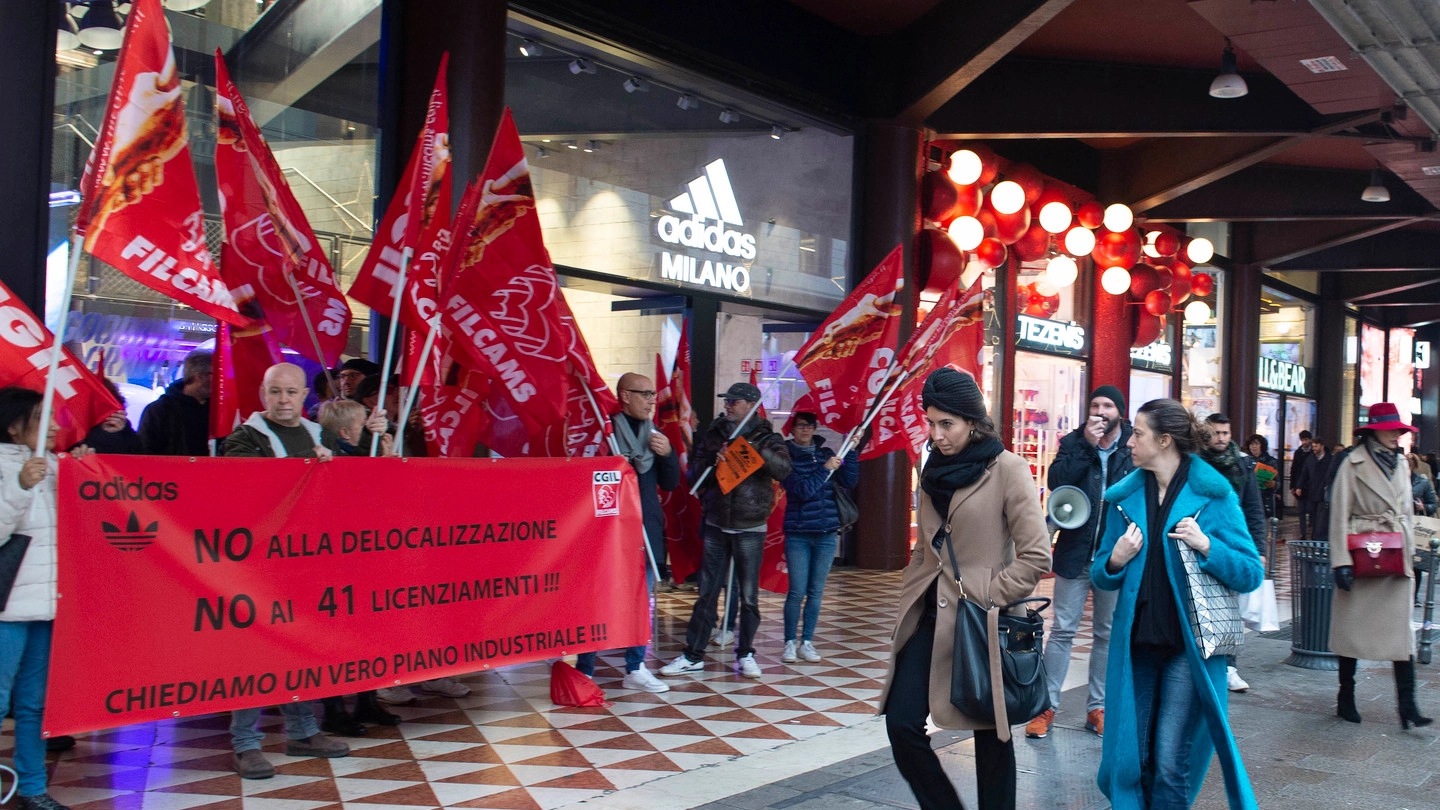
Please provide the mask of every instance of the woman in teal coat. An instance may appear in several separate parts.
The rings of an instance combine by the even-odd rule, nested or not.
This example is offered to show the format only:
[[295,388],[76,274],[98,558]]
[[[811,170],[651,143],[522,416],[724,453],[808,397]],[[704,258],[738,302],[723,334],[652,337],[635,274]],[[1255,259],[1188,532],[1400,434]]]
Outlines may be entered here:
[[1202,658],[1186,616],[1186,579],[1177,544],[1182,542],[1194,549],[1203,569],[1237,592],[1250,592],[1261,586],[1262,566],[1232,487],[1225,478],[1193,453],[1202,445],[1195,421],[1178,401],[1154,400],[1140,407],[1129,444],[1136,470],[1108,489],[1105,532],[1090,575],[1096,588],[1118,591],[1107,672],[1106,725],[1097,784],[1116,810],[1171,810],[1190,807],[1204,780],[1212,755],[1218,752],[1230,807],[1246,810],[1258,807],[1227,719],[1227,670],[1224,655]]

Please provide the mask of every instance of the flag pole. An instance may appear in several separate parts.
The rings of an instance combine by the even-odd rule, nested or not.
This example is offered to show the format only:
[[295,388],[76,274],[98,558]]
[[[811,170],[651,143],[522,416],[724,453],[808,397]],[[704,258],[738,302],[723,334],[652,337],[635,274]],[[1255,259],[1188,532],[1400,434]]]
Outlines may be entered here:
[[[617,441],[609,425],[608,418],[600,409],[587,381],[582,381],[581,384],[585,392],[587,399],[599,418],[613,455],[619,457],[620,453]],[[642,520],[642,539],[648,562],[656,583],[660,581],[658,565],[648,538],[648,533],[644,528]]]
[[[386,398],[389,376],[394,357],[394,351],[402,301],[406,289],[405,284],[411,251],[403,248],[395,288],[395,298],[390,316],[386,346],[383,362],[377,407],[383,407]],[[372,433],[372,443],[370,455],[374,456],[378,450],[379,436]]]
[[83,237],[77,233],[73,233],[71,241],[71,253],[68,261],[64,287],[61,292],[60,315],[54,334],[54,340],[43,392],[40,417],[35,448],[35,457],[44,457],[51,419],[54,408],[55,386],[59,362],[64,350],[64,340],[72,300],[73,282],[78,270],[78,265],[83,248]]
[[[794,354],[761,395],[760,399],[737,425],[727,440],[727,444],[735,439],[743,430],[750,420],[759,411],[759,403],[765,399],[765,395],[774,389],[787,372],[795,366]],[[716,465],[712,463],[709,467],[707,467],[690,490],[690,495],[695,495],[700,487],[714,470]]]
[[417,396],[419,385],[435,343],[440,324],[439,316],[437,314],[431,321],[418,363],[411,384],[407,390],[398,418],[396,449],[397,455],[404,455],[404,439],[405,427],[408,422],[409,415],[412,410]]
[[293,272],[284,274],[296,296],[297,307],[322,367],[327,383],[333,395],[336,391],[336,386],[312,322]]
[[[884,407],[909,374],[908,369],[902,369],[900,373],[896,376],[895,381],[876,404],[869,412],[861,424],[848,435],[842,445],[840,451],[837,455],[843,459],[850,450],[851,439],[860,437],[878,414]],[[825,480],[827,481],[834,475],[834,469],[827,473]]]

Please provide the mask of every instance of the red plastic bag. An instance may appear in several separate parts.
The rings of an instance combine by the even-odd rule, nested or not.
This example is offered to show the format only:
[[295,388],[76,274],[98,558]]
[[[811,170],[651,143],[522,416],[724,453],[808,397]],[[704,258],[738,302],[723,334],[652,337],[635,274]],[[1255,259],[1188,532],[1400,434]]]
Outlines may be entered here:
[[551,667],[550,700],[558,706],[581,707],[608,707],[613,705],[605,700],[605,694],[592,680],[562,660],[557,660]]

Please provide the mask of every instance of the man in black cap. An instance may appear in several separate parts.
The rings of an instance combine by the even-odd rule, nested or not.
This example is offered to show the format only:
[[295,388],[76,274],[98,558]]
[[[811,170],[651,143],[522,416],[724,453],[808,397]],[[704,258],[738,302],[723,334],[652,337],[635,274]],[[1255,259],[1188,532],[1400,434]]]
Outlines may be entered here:
[[[705,648],[716,621],[716,603],[733,558],[738,579],[741,610],[736,652],[741,676],[761,678],[761,670],[754,658],[753,640],[759,623],[758,584],[768,519],[774,500],[772,482],[784,479],[791,471],[791,460],[782,436],[774,431],[769,420],[755,416],[746,421],[761,398],[757,386],[738,381],[720,396],[724,399],[724,415],[714,420],[697,442],[690,461],[689,481],[692,486],[705,475],[699,494],[704,508],[704,549],[699,575],[699,593],[688,624],[684,652],[659,671],[663,677],[701,671],[704,667]],[[764,463],[742,479],[728,493],[723,492],[714,466],[724,461],[737,425],[745,422],[741,435],[757,452]]]
[[334,392],[338,398],[356,399],[356,393],[360,383],[367,377],[379,374],[380,368],[378,364],[363,358],[352,358],[341,364],[336,371],[335,378],[338,391]]
[[1132,430],[1125,418],[1126,400],[1117,387],[1108,384],[1096,388],[1089,400],[1087,422],[1063,438],[1049,470],[1047,485],[1052,492],[1060,486],[1078,486],[1089,499],[1091,508],[1088,520],[1080,527],[1061,530],[1053,551],[1054,589],[1053,597],[1054,621],[1043,655],[1052,708],[1027,723],[1026,737],[1045,738],[1060,702],[1061,692],[1068,670],[1073,639],[1081,620],[1088,594],[1093,596],[1093,643],[1089,664],[1086,727],[1103,737],[1105,682],[1111,624],[1117,592],[1092,588],[1088,572],[1103,528],[1103,491],[1134,469],[1128,444]]

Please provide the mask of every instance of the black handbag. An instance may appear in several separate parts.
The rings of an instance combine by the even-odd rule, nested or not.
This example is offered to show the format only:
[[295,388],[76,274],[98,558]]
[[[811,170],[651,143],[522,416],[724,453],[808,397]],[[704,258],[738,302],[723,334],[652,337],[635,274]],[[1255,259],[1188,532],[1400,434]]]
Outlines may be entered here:
[[31,540],[30,536],[16,533],[11,535],[10,540],[0,547],[0,611],[4,610],[18,574],[19,569],[28,550]]
[[[1008,739],[1008,729],[1012,722],[1027,722],[1051,707],[1043,662],[1044,619],[1040,614],[1052,601],[1044,597],[1027,597],[999,607],[985,608],[966,597],[948,532],[945,541],[961,596],[957,608],[951,676],[950,701],[964,715],[977,720],[994,723],[1004,739]],[[1011,615],[1009,611],[1021,605],[1027,605],[1024,615]],[[1042,603],[1038,609],[1027,607],[1032,602]],[[1001,682],[1001,690],[993,688],[997,680]]]
[[840,526],[842,530],[850,527],[858,521],[859,511],[853,499],[845,488],[836,482],[832,482],[832,487],[834,494]]

